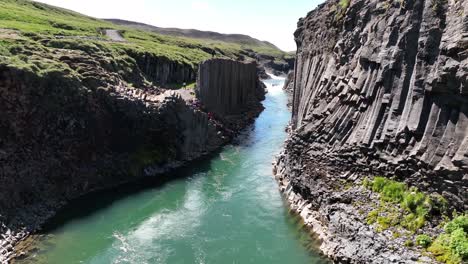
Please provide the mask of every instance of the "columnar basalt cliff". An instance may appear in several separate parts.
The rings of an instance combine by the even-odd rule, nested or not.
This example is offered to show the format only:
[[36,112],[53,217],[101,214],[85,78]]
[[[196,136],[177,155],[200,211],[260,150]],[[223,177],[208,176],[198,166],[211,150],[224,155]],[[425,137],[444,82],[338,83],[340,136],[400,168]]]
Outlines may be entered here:
[[244,123],[247,122],[257,115],[264,108],[260,102],[265,98],[265,86],[261,83],[257,74],[257,65],[255,62],[247,63],[226,59],[212,59],[204,62],[199,66],[199,71],[197,81],[197,97],[205,108],[210,112],[229,123],[235,128],[239,126],[234,124],[238,122]]
[[190,65],[190,64],[173,61],[163,57],[155,57],[148,53],[134,53],[134,52],[129,55],[134,58],[139,68],[145,75],[148,80],[160,85],[164,85],[176,83],[191,82],[195,81],[196,77],[196,66]]
[[[300,20],[295,35],[298,47],[294,77],[293,112],[290,138],[286,141],[285,151],[278,159],[275,171],[294,208],[304,216],[324,240],[323,251],[336,261],[384,263],[393,259],[407,263],[418,260],[417,253],[408,253],[401,242],[394,243],[363,223],[366,218],[357,213],[352,204],[369,194],[359,186],[364,177],[380,175],[392,177],[426,192],[442,194],[452,207],[461,210],[468,210],[468,95],[468,1],[410,0],[397,1],[363,0],[339,1],[330,0]],[[359,185],[344,191],[345,182]],[[369,241],[375,235],[375,244]]]

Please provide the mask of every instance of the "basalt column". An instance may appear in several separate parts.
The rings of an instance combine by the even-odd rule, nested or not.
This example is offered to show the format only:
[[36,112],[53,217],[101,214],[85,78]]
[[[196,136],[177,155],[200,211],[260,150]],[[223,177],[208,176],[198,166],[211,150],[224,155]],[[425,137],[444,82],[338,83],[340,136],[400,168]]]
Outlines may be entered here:
[[265,91],[265,87],[260,81],[257,74],[257,66],[255,62],[247,63],[226,59],[211,59],[200,64],[197,82],[197,96],[204,108],[226,124],[231,130],[239,130],[247,124],[251,122],[263,109],[262,104],[259,102],[264,99]]
[[256,93],[258,82],[255,63],[246,63],[225,59],[212,59],[204,62],[200,65],[197,83],[197,94],[199,99],[208,110],[220,116],[231,115],[237,115],[249,109],[252,105],[258,101]]

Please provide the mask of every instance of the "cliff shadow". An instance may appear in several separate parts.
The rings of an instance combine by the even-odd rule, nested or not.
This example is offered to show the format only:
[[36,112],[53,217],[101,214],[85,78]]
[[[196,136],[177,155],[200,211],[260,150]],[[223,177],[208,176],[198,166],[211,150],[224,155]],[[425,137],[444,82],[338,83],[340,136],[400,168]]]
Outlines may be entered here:
[[39,230],[34,234],[39,236],[48,234],[70,222],[88,217],[97,212],[109,208],[113,204],[134,195],[153,189],[162,189],[165,185],[177,180],[187,179],[190,177],[203,177],[206,172],[210,171],[213,159],[218,156],[224,150],[222,148],[212,153],[202,157],[192,162],[188,165],[178,168],[170,172],[161,174],[154,176],[141,178],[132,182],[124,183],[112,188],[92,192],[70,201],[63,207],[51,218],[46,222],[41,230]]

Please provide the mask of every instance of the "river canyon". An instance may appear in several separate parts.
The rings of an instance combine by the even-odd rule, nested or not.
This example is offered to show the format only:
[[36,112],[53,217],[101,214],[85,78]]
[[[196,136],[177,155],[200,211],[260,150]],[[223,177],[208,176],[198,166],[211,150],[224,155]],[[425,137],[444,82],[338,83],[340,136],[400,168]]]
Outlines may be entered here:
[[[303,9],[292,38],[298,50],[287,53],[271,43],[240,34],[228,34],[192,29],[166,28],[120,19],[98,19],[40,2],[27,0],[0,0],[0,203],[0,263],[38,264],[171,263],[436,263],[459,264],[468,262],[468,0],[326,0],[313,9]],[[299,6],[299,0],[274,16],[279,22],[288,17],[288,8]],[[175,10],[186,11],[181,3]],[[258,17],[266,6],[255,11]],[[229,13],[239,6],[229,6]]]
[[271,165],[274,155],[278,154],[286,137],[285,128],[290,120],[290,112],[287,107],[287,97],[283,89],[284,78],[274,78],[265,81],[268,91],[264,105],[265,109],[252,126],[243,131],[233,144],[225,147],[211,158],[175,172],[168,177],[175,179],[149,188],[141,188],[140,184],[133,188],[125,187],[77,200],[60,213],[40,232],[33,244],[33,250],[25,259],[14,263],[214,263],[328,263],[317,253],[317,244],[302,226],[300,219],[289,213],[272,176]]

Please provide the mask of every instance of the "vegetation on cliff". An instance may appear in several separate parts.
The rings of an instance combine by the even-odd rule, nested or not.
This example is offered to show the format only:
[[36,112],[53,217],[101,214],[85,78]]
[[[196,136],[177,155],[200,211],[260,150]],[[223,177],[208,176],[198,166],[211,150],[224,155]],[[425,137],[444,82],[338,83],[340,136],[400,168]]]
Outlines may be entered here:
[[[141,23],[117,19],[107,19],[105,20],[121,26],[124,26],[138,30],[152,32],[166,36],[180,37],[190,42],[195,40],[207,46],[214,48],[215,51],[224,52],[221,50],[216,50],[216,48],[222,48],[226,43],[235,50],[252,51],[264,56],[271,56],[280,61],[283,62],[282,58],[293,58],[294,54],[286,53],[280,50],[274,45],[268,42],[259,40],[246,35],[236,34],[223,34],[214,32],[191,29],[166,28],[162,28]],[[220,45],[222,46],[216,46],[216,44]]]
[[[453,219],[448,222],[449,216],[447,201],[441,195],[428,195],[413,187],[409,188],[406,184],[383,177],[376,177],[372,180],[365,179],[363,185],[374,192],[379,193],[380,197],[380,203],[377,209],[370,212],[367,217],[368,224],[377,224],[378,230],[382,231],[394,227],[394,234],[400,235],[397,230],[402,228],[407,230],[411,233],[421,233],[415,237],[415,241],[408,241],[407,247],[415,244],[425,248],[435,256],[437,260],[445,263],[456,264],[468,260],[468,214],[464,214],[452,213]],[[423,233],[423,228],[428,222],[437,223],[443,227],[439,235],[435,235]]]
[[428,246],[428,251],[434,254],[439,262],[440,261],[451,264],[463,263],[468,260],[468,214],[464,214],[455,217],[452,221],[448,222],[444,227],[444,232],[435,238],[434,242],[431,241],[424,246]]
[[[439,195],[429,196],[413,187],[409,189],[406,184],[388,179],[384,177],[375,177],[372,181],[364,180],[364,186],[380,194],[381,202],[381,206],[368,214],[368,224],[378,223],[381,230],[386,229],[390,226],[395,226],[399,225],[413,232],[424,226],[428,219],[435,215],[439,216],[447,211],[447,203],[443,197]],[[389,208],[388,203],[398,204],[402,210],[397,210],[393,212],[388,212]],[[386,212],[384,215],[382,211]]]

